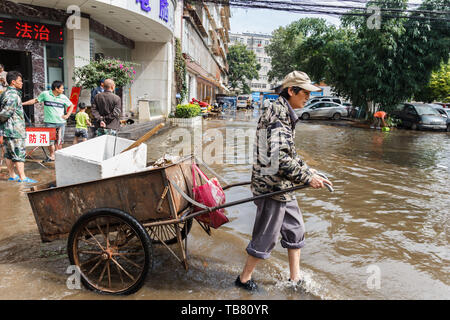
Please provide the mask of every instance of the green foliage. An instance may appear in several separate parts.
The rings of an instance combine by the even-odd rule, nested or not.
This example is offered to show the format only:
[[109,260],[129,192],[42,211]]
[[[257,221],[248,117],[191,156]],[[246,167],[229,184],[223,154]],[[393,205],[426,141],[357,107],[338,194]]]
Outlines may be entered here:
[[183,101],[187,94],[187,89],[188,91],[186,80],[186,72],[187,74],[186,64],[185,60],[182,54],[181,41],[177,38],[175,38],[175,51],[176,49],[175,57],[175,61],[174,65],[175,71],[176,89],[178,94],[179,92],[181,97],[180,100]]
[[175,117],[178,118],[190,118],[198,116],[201,114],[201,109],[199,105],[195,104],[183,104],[185,105],[178,104],[176,108],[175,113]]
[[415,95],[415,100],[419,101],[428,102],[438,101],[443,102],[450,102],[450,62],[446,63],[442,63],[440,69],[432,73],[430,83],[421,90]]
[[229,52],[227,56],[227,60],[229,65],[229,86],[235,91],[240,88],[245,93],[252,93],[246,82],[250,80],[259,78],[258,73],[261,67],[257,60],[256,55],[252,51],[247,49],[245,45],[241,44],[237,44],[229,47]]
[[[324,37],[329,37],[335,28],[328,26],[325,19],[317,18],[303,18],[285,27],[281,27],[275,30],[270,44],[266,47],[266,51],[271,58],[272,67],[268,74],[270,82],[274,79],[281,80],[289,73],[294,70],[301,70],[307,72],[314,79],[318,81],[323,78],[323,74],[320,74],[323,68],[323,62],[319,52],[316,50],[321,48],[321,44],[325,41]],[[317,72],[312,70],[320,70]]]
[[402,121],[401,120],[401,119],[394,117],[388,116],[385,118],[385,122],[388,127],[396,127],[400,125]]
[[73,77],[72,78],[75,82],[76,85],[86,89],[91,89],[97,87],[100,80],[103,79],[113,79],[117,87],[123,87],[134,82],[136,71],[135,66],[140,65],[135,63],[124,61],[112,58],[106,58],[98,61],[92,60],[86,65],[81,67],[75,68]]
[[[383,110],[389,112],[400,102],[410,99],[413,95],[430,82],[432,71],[438,69],[442,61],[448,61],[450,42],[450,21],[435,21],[436,16],[431,13],[410,13],[411,17],[420,16],[420,20],[401,18],[396,15],[405,15],[409,13],[391,13],[387,16],[382,14],[381,29],[371,29],[368,25],[367,17],[359,16],[343,16],[340,29],[327,25],[319,19],[302,19],[286,27],[275,31],[272,43],[268,49],[273,66],[269,76],[280,79],[294,69],[304,71],[315,81],[324,80],[336,94],[352,101],[353,105],[361,106],[365,108],[369,105],[378,105]],[[424,0],[418,10],[450,11],[450,4],[448,0]],[[375,3],[382,8],[407,9],[407,0],[380,0]],[[445,86],[440,85],[444,90]]]

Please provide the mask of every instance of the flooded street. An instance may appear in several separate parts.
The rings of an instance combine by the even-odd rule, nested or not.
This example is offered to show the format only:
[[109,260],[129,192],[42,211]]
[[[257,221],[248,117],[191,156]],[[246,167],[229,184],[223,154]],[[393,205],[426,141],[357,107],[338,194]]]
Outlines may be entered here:
[[[114,297],[95,294],[83,288],[77,291],[66,287],[68,261],[65,240],[42,244],[29,202],[20,185],[6,182],[3,176],[0,185],[0,299],[210,299],[223,300],[246,299],[450,299],[449,219],[450,207],[450,133],[401,130],[384,132],[317,121],[302,122],[296,126],[296,144],[298,152],[311,167],[323,172],[333,181],[335,191],[306,189],[296,195],[306,223],[306,245],[301,252],[301,270],[306,283],[306,292],[294,292],[288,285],[289,270],[286,250],[278,243],[270,258],[259,265],[254,274],[255,281],[264,289],[261,293],[250,294],[235,287],[233,283],[245,263],[246,255],[245,249],[251,236],[256,207],[252,202],[232,207],[226,210],[230,222],[208,236],[195,221],[188,239],[188,251],[191,268],[187,271],[162,247],[154,247],[154,265],[142,289],[132,296]],[[249,181],[251,173],[250,157],[257,117],[249,112],[242,111],[223,120],[203,120],[203,155],[208,154],[216,160],[209,165],[220,177],[230,183]],[[155,160],[180,147],[180,140],[174,140],[174,130],[166,130],[148,141],[148,160]],[[45,169],[34,163],[27,163],[28,175],[45,183],[54,179],[54,171]],[[227,202],[252,196],[248,186],[226,190]],[[253,135],[249,139],[223,140],[230,132]],[[224,152],[211,152],[211,142],[220,142]],[[193,149],[202,147],[194,144]]]

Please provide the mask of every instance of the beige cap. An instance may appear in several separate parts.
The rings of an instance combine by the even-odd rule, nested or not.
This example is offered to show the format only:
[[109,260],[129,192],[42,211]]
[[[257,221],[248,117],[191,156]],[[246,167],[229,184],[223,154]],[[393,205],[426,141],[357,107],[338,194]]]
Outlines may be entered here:
[[308,91],[314,92],[317,91],[321,91],[322,89],[313,85],[312,85],[311,81],[309,77],[306,73],[299,71],[294,71],[290,73],[283,79],[282,86],[283,89],[288,87],[295,86],[299,87]]

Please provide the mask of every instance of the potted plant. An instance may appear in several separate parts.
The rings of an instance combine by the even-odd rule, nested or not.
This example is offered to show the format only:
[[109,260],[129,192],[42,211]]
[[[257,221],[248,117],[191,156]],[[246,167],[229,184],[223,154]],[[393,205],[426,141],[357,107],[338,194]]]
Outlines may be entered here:
[[181,126],[186,126],[190,127],[201,123],[201,109],[198,104],[194,104],[188,103],[190,104],[181,104],[177,105],[174,115],[170,117],[171,123]]

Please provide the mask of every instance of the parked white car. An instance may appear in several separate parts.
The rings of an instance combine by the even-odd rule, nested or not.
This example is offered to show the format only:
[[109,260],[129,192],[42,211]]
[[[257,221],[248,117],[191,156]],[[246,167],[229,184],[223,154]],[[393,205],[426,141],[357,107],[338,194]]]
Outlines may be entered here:
[[342,117],[348,116],[348,112],[346,107],[342,105],[332,102],[317,102],[308,105],[301,109],[296,109],[295,111],[298,116],[303,120],[307,120],[311,118],[329,118],[334,120],[338,120]]
[[332,102],[343,105],[345,101],[343,99],[333,96],[324,96],[322,97],[313,97],[308,100],[305,106],[316,103],[317,102]]

